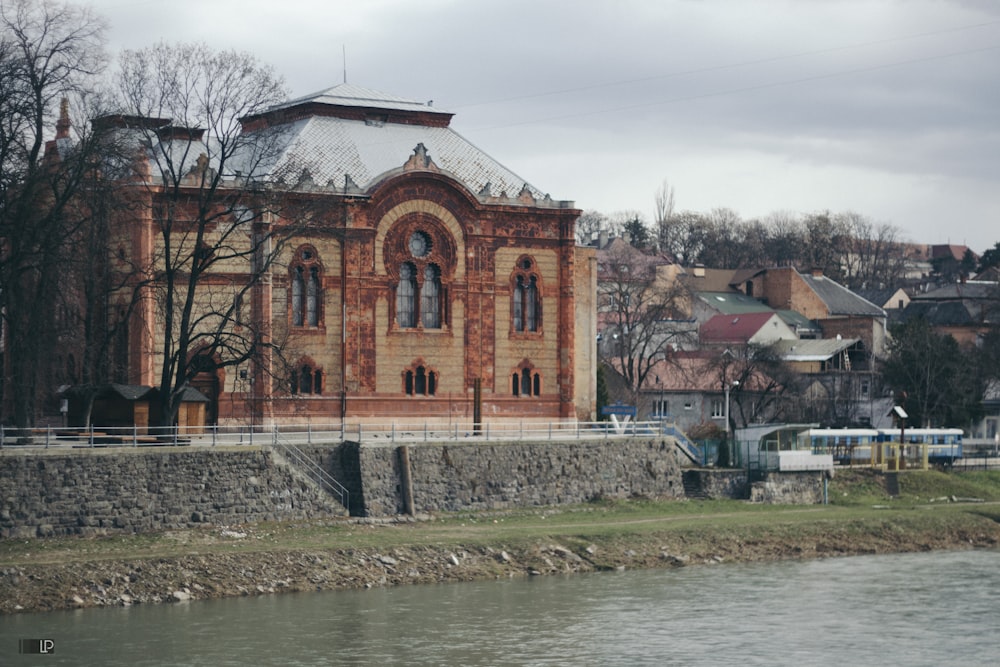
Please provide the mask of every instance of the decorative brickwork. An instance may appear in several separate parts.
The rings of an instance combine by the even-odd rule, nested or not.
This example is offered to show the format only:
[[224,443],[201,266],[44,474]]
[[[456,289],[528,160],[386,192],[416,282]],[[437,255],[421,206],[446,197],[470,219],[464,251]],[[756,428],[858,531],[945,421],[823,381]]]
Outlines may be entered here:
[[[340,103],[351,87],[341,87],[245,120],[245,132],[305,119],[332,130],[289,143],[310,163],[308,186],[284,196],[322,202],[323,222],[289,240],[268,276],[249,290],[249,304],[256,327],[265,333],[263,352],[223,378],[212,402],[220,423],[360,420],[473,418],[473,386],[481,380],[484,418],[591,419],[594,414],[593,298],[577,299],[580,286],[592,288],[593,261],[576,262],[592,251],[575,247],[574,226],[579,213],[569,202],[555,202],[460,139],[441,140],[452,114],[386,97],[384,111],[367,96],[363,113],[352,103]],[[151,306],[141,305],[129,330],[130,382],[155,385],[158,363],[149,352],[162,316]],[[128,254],[145,258],[156,252],[152,220],[128,221],[132,242],[123,246]],[[248,279],[237,263],[205,278],[229,287]],[[391,142],[403,133],[413,138],[402,152]],[[295,222],[275,217],[266,221],[277,228]],[[326,145],[334,137],[358,144]],[[517,393],[512,389],[514,373],[522,374]]]

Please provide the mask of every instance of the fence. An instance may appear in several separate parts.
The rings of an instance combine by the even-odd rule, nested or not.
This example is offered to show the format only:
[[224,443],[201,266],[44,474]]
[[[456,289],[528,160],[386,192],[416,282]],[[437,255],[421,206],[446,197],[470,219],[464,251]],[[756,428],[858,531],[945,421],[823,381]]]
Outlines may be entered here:
[[310,445],[348,440],[366,443],[410,443],[424,441],[459,441],[478,442],[535,440],[588,440],[670,434],[659,422],[537,422],[502,420],[475,425],[471,422],[442,423],[429,421],[415,422],[324,424],[274,424],[267,426],[238,425],[194,427],[112,427],[17,429],[0,426],[0,448],[85,448],[108,447],[202,446],[270,445],[275,444]]

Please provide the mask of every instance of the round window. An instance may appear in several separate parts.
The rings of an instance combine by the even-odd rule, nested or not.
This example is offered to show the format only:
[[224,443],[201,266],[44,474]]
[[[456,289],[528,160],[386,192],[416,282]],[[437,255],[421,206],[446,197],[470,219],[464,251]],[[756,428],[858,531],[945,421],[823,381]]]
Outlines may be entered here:
[[409,250],[414,257],[424,257],[430,252],[430,239],[426,233],[420,231],[416,231],[410,236],[409,243]]

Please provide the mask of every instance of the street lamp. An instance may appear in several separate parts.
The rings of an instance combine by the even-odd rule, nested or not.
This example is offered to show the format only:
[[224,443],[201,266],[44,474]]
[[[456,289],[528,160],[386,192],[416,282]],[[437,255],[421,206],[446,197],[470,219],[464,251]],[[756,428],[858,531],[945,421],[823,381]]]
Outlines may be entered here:
[[[730,391],[731,387],[738,387],[740,383],[735,379],[731,384],[727,383],[724,388],[725,394],[725,432],[726,436],[725,441],[725,445],[730,453],[730,457],[734,456],[735,452],[731,446],[730,437]],[[735,462],[730,460],[730,466]]]
[[725,430],[727,442],[728,442],[730,433],[730,391],[731,387],[735,388],[740,384],[738,380],[734,380],[731,384],[726,384],[725,389]]

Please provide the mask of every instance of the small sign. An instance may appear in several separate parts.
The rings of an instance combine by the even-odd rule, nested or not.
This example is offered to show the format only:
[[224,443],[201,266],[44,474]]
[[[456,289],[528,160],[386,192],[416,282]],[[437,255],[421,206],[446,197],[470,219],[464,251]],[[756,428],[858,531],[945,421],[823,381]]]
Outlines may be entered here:
[[601,408],[601,414],[605,416],[614,415],[635,417],[637,414],[637,410],[635,406],[624,405],[619,403],[612,405],[606,405]]
[[50,639],[19,639],[19,653],[24,654],[55,654],[54,640]]

